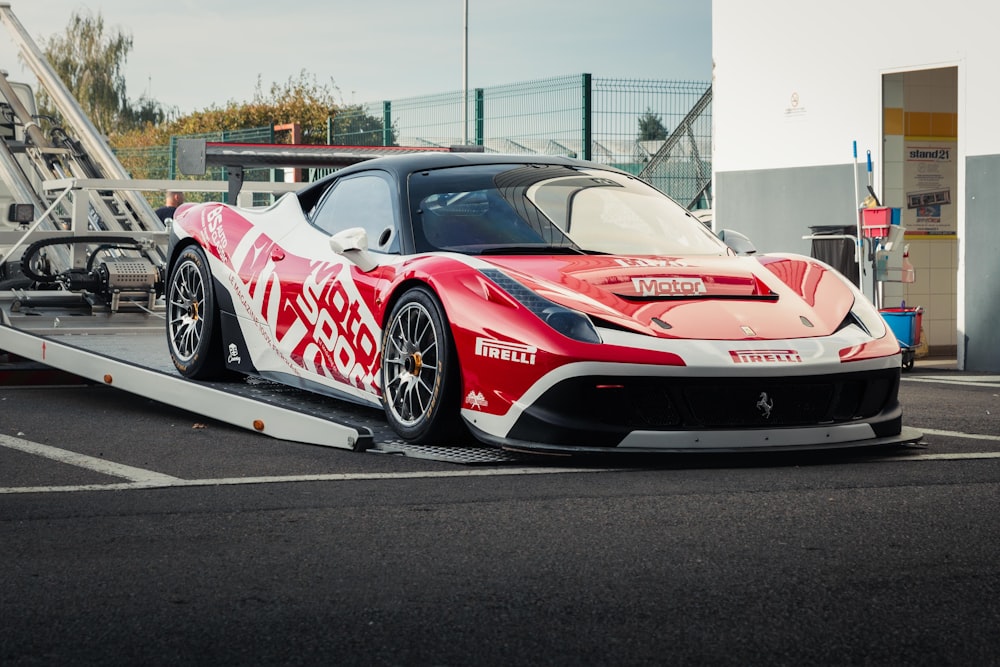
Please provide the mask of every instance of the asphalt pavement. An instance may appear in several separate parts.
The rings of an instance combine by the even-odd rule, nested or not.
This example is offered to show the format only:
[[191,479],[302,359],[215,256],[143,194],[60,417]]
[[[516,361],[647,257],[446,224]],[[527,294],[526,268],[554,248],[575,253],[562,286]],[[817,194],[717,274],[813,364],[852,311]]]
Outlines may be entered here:
[[102,664],[507,665],[981,665],[1000,664],[1000,569],[995,558],[1000,542],[1000,375],[957,372],[946,363],[919,363],[902,377],[904,422],[926,432],[921,446],[889,450],[741,456],[598,457],[459,464],[384,453],[359,453],[276,440],[191,415],[105,386],[82,384],[0,388],[0,665]]

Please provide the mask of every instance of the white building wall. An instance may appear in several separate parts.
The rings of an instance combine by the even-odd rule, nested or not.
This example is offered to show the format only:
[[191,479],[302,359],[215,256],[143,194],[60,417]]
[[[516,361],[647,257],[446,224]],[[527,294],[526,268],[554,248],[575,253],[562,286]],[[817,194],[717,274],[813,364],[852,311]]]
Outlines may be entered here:
[[[1000,86],[995,85],[995,71],[1000,59],[1000,39],[995,28],[999,10],[993,2],[962,0],[946,3],[923,0],[842,0],[827,3],[780,0],[713,0],[712,20],[714,73],[713,92],[714,151],[713,167],[717,172],[851,163],[852,142],[856,141],[861,159],[869,149],[876,160],[880,157],[881,76],[888,72],[959,65],[959,90],[960,140],[968,139],[967,154],[1000,154],[1000,134],[997,130],[996,110],[1000,105]],[[980,81],[983,85],[970,87],[966,81]]]
[[[899,145],[883,150],[883,75],[949,67],[957,68],[957,95],[946,101],[957,115],[957,240],[907,238],[921,270],[916,285],[887,285],[894,303],[910,297],[927,306],[932,343],[956,348],[961,368],[966,347],[987,353],[972,365],[993,370],[1000,366],[1000,335],[990,332],[989,322],[1000,317],[999,301],[977,283],[1000,280],[1000,214],[1000,196],[992,185],[995,170],[1000,168],[1000,132],[997,119],[1000,97],[995,72],[1000,59],[1000,39],[995,28],[999,11],[993,2],[962,0],[944,3],[921,0],[840,0],[835,3],[808,3],[785,0],[713,0],[713,158],[716,228],[734,228],[751,236],[763,251],[809,252],[809,225],[849,224],[855,218],[852,174],[856,168],[864,197],[866,151],[872,152],[874,189],[886,204],[896,206],[902,189]],[[906,106],[934,111],[937,100],[907,98]],[[886,107],[900,106],[891,99],[898,91],[886,88]],[[974,191],[966,190],[966,165],[976,165],[969,177]],[[976,263],[974,281],[967,264]],[[857,159],[851,153],[856,141]]]

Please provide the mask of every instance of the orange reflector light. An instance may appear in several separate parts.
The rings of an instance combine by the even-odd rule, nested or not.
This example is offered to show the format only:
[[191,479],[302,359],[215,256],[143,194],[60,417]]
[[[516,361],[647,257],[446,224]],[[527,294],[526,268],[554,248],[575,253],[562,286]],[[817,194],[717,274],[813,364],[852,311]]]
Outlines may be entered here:
[[265,427],[264,423],[263,421],[258,419],[253,421],[253,428],[257,431],[263,431]]

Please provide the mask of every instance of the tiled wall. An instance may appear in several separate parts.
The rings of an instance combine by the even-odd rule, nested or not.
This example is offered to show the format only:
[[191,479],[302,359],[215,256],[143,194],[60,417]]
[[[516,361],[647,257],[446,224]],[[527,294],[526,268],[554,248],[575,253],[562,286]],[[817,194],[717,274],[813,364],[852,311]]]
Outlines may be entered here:
[[[957,75],[954,67],[886,75],[883,79],[883,122],[884,142],[882,178],[884,190],[881,197],[883,206],[904,207],[904,139],[953,139],[957,137]],[[955,237],[933,237],[910,235],[904,240],[909,246],[909,259],[915,270],[915,283],[883,283],[883,306],[899,306],[904,300],[908,307],[923,306],[923,332],[933,354],[955,354],[957,340],[957,299],[958,243]]]
[[953,239],[930,240],[919,237],[910,237],[905,240],[909,245],[909,258],[915,269],[915,281],[911,283],[883,283],[883,305],[887,307],[899,306],[904,300],[907,307],[921,306],[924,310],[922,318],[924,335],[932,353],[950,355],[955,353],[957,342],[957,272],[958,268],[957,241]]

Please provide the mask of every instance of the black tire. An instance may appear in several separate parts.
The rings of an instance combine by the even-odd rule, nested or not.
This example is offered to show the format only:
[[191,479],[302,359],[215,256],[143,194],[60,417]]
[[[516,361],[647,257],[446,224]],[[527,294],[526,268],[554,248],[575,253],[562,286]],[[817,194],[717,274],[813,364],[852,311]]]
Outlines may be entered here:
[[200,247],[192,245],[183,249],[175,261],[168,280],[166,305],[168,349],[175,367],[185,377],[202,380],[222,378],[226,374],[221,339],[221,327],[218,304],[215,298],[212,279],[206,255]]
[[458,445],[469,437],[460,416],[458,363],[451,332],[439,301],[428,289],[417,287],[404,293],[393,307],[383,333],[380,375],[385,413],[390,424],[400,437],[412,444]]

